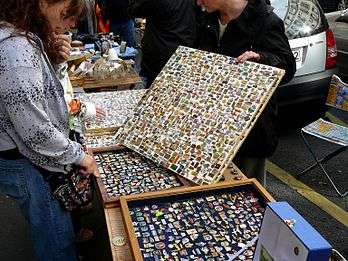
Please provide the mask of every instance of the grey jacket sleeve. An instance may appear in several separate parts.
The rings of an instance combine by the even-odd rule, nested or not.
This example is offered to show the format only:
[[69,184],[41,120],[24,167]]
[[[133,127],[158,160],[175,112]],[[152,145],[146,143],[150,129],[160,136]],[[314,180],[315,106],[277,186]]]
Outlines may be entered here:
[[15,142],[19,150],[31,158],[32,154],[41,156],[51,162],[58,165],[79,164],[82,160],[84,156],[84,152],[79,144],[68,139],[68,126],[67,121],[61,120],[65,117],[57,117],[52,111],[56,110],[59,114],[62,110],[59,105],[63,104],[60,99],[64,101],[64,97],[59,97],[58,93],[49,81],[47,86],[47,76],[43,72],[43,64],[38,51],[33,48],[25,49],[15,50],[10,46],[1,50],[7,55],[0,63],[0,102],[3,113],[8,120],[8,133]]

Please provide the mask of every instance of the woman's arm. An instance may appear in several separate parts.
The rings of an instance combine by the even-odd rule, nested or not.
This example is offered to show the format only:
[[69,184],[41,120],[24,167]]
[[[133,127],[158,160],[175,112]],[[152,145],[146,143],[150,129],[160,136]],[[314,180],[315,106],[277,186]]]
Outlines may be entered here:
[[[59,117],[55,118],[47,114],[56,112],[61,111],[61,108],[53,108],[56,106],[64,105],[64,97],[60,97],[56,87],[51,85],[45,84],[40,51],[30,45],[25,37],[19,37],[7,40],[0,48],[2,58],[0,62],[0,101],[3,112],[11,125],[9,127],[15,132],[19,150],[27,148],[20,148],[20,146],[24,146],[36,153],[44,156],[55,162],[64,165],[73,163],[77,164],[81,163],[85,155],[80,145],[68,139],[64,131],[69,127],[63,125],[67,122],[60,122]],[[46,104],[52,106],[50,112],[45,108]],[[62,99],[61,103],[54,103],[60,99]],[[49,103],[53,100],[53,104]]]

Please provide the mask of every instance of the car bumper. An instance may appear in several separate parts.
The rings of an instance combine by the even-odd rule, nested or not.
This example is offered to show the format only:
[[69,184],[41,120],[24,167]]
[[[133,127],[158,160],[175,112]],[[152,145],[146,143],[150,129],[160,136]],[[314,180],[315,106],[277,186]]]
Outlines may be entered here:
[[279,86],[277,93],[278,97],[279,105],[286,105],[302,103],[310,101],[318,101],[323,100],[326,98],[332,74],[338,74],[338,69],[334,68],[323,72],[312,74],[294,77],[292,81],[284,85]]

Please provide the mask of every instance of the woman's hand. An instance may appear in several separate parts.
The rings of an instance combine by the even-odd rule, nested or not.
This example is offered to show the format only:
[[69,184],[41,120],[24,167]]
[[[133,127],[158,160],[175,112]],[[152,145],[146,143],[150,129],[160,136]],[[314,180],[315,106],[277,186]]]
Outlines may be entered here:
[[100,177],[100,176],[95,159],[91,156],[87,154],[86,154],[84,158],[80,164],[80,168],[79,172],[83,175],[93,175],[96,177]]
[[245,52],[238,57],[237,56],[237,61],[238,63],[242,63],[246,61],[250,61],[259,62],[261,58],[260,54],[257,53],[252,51],[247,51]]
[[60,63],[64,62],[69,58],[71,49],[71,37],[70,35],[60,34],[56,34],[55,37],[54,48],[56,48],[57,49],[59,54],[58,61]]

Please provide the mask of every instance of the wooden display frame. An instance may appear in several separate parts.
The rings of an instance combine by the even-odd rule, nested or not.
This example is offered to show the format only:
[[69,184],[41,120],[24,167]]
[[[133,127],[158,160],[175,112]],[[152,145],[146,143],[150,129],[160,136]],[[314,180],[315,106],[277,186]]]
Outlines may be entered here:
[[[101,178],[97,178],[96,181],[101,198],[103,202],[104,208],[111,208],[120,206],[120,197],[109,197],[104,184]],[[107,152],[119,152],[125,150],[130,150],[125,147],[120,145],[116,145],[112,147],[105,147],[98,149],[89,149],[91,155],[94,156],[94,154],[102,153]],[[186,187],[191,185],[192,183],[184,178],[169,170],[166,171],[169,171],[182,185],[180,188]],[[139,155],[142,157],[144,156]]]
[[[120,197],[109,197],[107,193],[106,189],[101,179],[99,177],[96,181],[98,188],[103,204],[105,208],[110,208],[120,206]],[[247,178],[238,168],[234,163],[231,163],[229,168],[225,170],[223,174],[223,178],[222,182],[236,182],[242,180],[246,180]],[[114,145],[116,146],[97,148],[99,149],[93,149],[89,148],[88,150],[90,155],[107,152],[120,151],[127,149],[127,148],[121,145]],[[185,187],[194,186],[198,185],[194,183],[173,172],[171,172],[179,181],[183,186],[175,189],[179,189]]]
[[[105,219],[108,232],[109,244],[112,256],[112,261],[131,261],[133,260],[128,239],[123,221],[121,212],[120,207],[116,207],[112,208],[105,208],[104,211]],[[114,242],[118,239],[123,240],[123,244],[118,244]]]
[[113,134],[114,132],[115,136],[120,127],[111,127],[109,128],[105,128],[91,129],[87,129],[86,132],[86,136],[99,136],[107,134]]
[[95,154],[100,153],[114,151],[125,149],[125,147],[124,146],[119,144],[115,144],[114,146],[103,147],[97,148],[90,148],[90,151]]
[[[129,242],[121,212],[121,207],[113,207],[107,206],[107,208],[104,208],[104,212],[108,233],[109,240],[109,244],[112,255],[112,260],[117,261],[129,261],[134,260],[132,256]],[[236,182],[237,180],[236,178],[243,180],[247,179],[245,175],[232,163],[230,165],[231,169],[234,169],[235,174],[234,175],[226,171],[224,174],[225,181]],[[114,241],[118,239],[124,239],[124,244],[115,244]]]
[[121,204],[121,211],[129,241],[131,250],[134,260],[144,260],[142,255],[138,241],[135,235],[131,217],[129,213],[129,204],[137,202],[138,203],[143,201],[145,202],[149,200],[159,199],[163,200],[166,199],[170,200],[170,198],[177,196],[183,197],[188,194],[196,194],[198,195],[202,193],[225,189],[230,188],[235,188],[241,186],[252,186],[259,195],[267,202],[271,202],[275,201],[273,197],[264,189],[256,179],[247,179],[249,180],[233,182],[228,181],[210,185],[205,185],[187,188],[182,188],[173,190],[169,190],[157,192],[151,192],[138,195],[122,196],[120,200]]
[[71,81],[73,87],[80,87],[84,89],[85,90],[94,90],[98,89],[105,90],[111,90],[116,87],[117,90],[126,89],[121,87],[125,87],[137,84],[142,82],[142,81],[139,75],[134,71],[133,72],[129,72],[124,76],[113,79],[109,78],[109,79],[98,80],[94,78],[90,77],[81,77],[83,78],[75,77],[70,77],[70,81]]
[[[110,250],[112,254],[112,260],[117,261],[129,261],[133,260],[130,247],[129,241],[124,224],[122,216],[120,207],[112,207],[108,206],[107,208],[104,208],[104,212],[108,233],[109,242]],[[224,174],[225,181],[235,182],[239,180],[247,180],[246,176],[232,163],[230,165],[231,169],[234,169],[235,174],[231,174],[231,172],[226,171]],[[115,244],[114,241],[118,239],[123,239],[125,244]],[[101,195],[99,192],[99,196],[101,200]],[[108,148],[105,148],[107,152]]]

